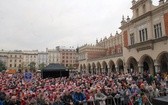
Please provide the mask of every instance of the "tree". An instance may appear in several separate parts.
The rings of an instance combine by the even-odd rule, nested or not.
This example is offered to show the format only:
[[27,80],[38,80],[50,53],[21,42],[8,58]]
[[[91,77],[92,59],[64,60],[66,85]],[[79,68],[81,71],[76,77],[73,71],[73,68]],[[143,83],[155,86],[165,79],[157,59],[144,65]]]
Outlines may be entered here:
[[68,67],[69,71],[70,70],[74,69],[73,65],[71,63]]
[[39,69],[42,70],[46,65],[44,63],[40,63],[42,64],[39,64]]
[[0,62],[0,72],[4,70],[6,70],[5,63],[1,61]]
[[33,72],[35,72],[36,67],[36,63],[34,62],[30,62],[29,67],[30,67],[30,71]]

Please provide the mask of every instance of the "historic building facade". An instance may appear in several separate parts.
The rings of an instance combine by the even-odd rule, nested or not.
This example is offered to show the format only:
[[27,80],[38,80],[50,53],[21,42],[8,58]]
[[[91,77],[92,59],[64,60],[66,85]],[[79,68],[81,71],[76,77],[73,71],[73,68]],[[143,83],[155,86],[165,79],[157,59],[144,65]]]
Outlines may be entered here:
[[46,52],[38,52],[38,65],[39,67],[37,68],[40,68],[40,65],[44,65],[44,66],[48,65],[48,53]]
[[47,49],[48,57],[48,63],[56,63],[63,64],[65,67],[70,68],[75,68],[73,67],[77,68],[76,65],[76,61],[77,61],[76,57],[77,57],[76,49],[72,48],[69,47],[69,48],[61,46],[58,46],[54,49]]
[[[110,38],[110,37],[100,41],[100,42],[95,43],[97,44],[93,46],[86,45],[79,48],[79,70],[93,73],[98,72],[122,71],[127,72],[131,71],[142,72],[149,72],[153,74],[154,74],[159,71],[163,72],[168,71],[168,15],[168,2],[163,0],[160,0],[158,6],[153,5],[151,0],[133,0],[131,9],[133,13],[133,17],[130,19],[128,16],[125,20],[124,16],[121,22],[121,27],[118,27],[121,29],[121,33],[114,36]],[[102,54],[101,55],[99,50],[103,50],[101,53],[104,53]],[[120,37],[122,38],[117,38]]]
[[77,67],[76,66],[77,56],[76,49],[72,48],[68,48],[62,47],[63,48],[60,47],[59,51],[60,49],[60,60],[61,60],[60,64],[62,64],[66,67],[70,69],[76,69]]
[[124,70],[123,63],[123,57],[122,40],[122,35],[117,32],[116,32],[115,36],[110,35],[110,37],[109,38],[105,37],[102,41],[102,38],[100,41],[96,40],[96,44],[95,45],[91,45],[85,44],[85,45],[78,48],[78,54],[79,68],[81,72],[97,73],[104,72],[108,72],[122,71]]
[[32,63],[36,64],[35,65],[36,70],[38,67],[38,50],[28,50],[26,51],[27,50],[23,51],[22,55],[23,53],[23,56],[22,69],[26,69],[29,70],[30,68],[30,64]]
[[61,59],[60,61],[60,52],[58,47],[55,48],[57,49],[48,49],[47,47],[46,51],[48,54],[48,61],[49,65],[51,63],[60,63]]
[[7,69],[12,69],[16,70],[21,69],[22,65],[23,57],[22,51],[18,50],[14,50],[16,51],[8,51],[7,54],[8,59],[7,60],[8,64],[7,62]]

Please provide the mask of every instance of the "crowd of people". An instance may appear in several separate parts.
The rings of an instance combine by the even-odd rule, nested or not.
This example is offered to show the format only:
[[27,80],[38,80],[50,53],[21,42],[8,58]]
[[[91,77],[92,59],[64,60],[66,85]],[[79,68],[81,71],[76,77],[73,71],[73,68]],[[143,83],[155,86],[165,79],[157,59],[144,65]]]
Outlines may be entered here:
[[154,76],[148,73],[141,74],[139,73],[112,73],[108,75],[104,73],[98,74],[83,74],[77,73],[67,78],[66,77],[42,79],[39,73],[34,73],[30,81],[25,81],[24,73],[18,73],[11,75],[4,73],[0,73],[0,105],[106,105],[108,101],[107,99],[114,99],[111,101],[116,103],[116,98],[123,105],[143,105],[151,102],[153,98],[162,96],[167,95],[168,85],[168,75],[164,75],[164,76],[159,73]]

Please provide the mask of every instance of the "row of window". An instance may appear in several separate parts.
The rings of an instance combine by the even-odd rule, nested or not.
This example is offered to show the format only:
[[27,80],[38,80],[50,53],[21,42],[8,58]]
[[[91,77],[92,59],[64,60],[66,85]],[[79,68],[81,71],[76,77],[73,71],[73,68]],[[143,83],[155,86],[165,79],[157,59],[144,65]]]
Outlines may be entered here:
[[[71,60],[73,58],[74,59],[76,58],[71,56],[71,57],[66,56],[66,59],[70,58]],[[62,59],[65,59],[65,56],[63,56]]]
[[[74,61],[70,60],[69,62],[72,63],[74,63]],[[62,60],[62,63],[65,63],[65,60]],[[68,59],[67,61],[66,59],[66,63],[68,63]]]
[[12,56],[14,55],[10,55],[10,57],[16,57],[14,58],[21,57],[19,58],[23,57],[21,55],[17,56],[17,55]]
[[[14,60],[14,62],[17,62],[17,60]],[[12,60],[9,61],[12,62]],[[18,61],[21,62],[21,60]]]
[[[154,34],[156,39],[159,38],[163,37],[162,36],[162,30],[161,23],[157,23],[159,24],[155,24],[154,27]],[[147,28],[146,28],[139,30],[139,36],[140,42],[143,42],[148,40],[148,33]],[[135,38],[134,33],[131,33],[130,36],[130,43],[131,45],[135,44]]]
[[[10,67],[17,67],[17,64],[13,64],[15,65],[10,64]],[[21,67],[21,64],[19,64],[18,67]]]
[[[22,56],[20,55],[10,55],[11,59],[13,57],[17,58],[18,57],[22,58]],[[35,58],[36,58],[35,54],[33,57],[31,54],[30,58],[34,57]],[[29,56],[26,56],[27,59]]]
[[[62,55],[73,55],[73,53],[62,53]],[[75,52],[74,55],[76,55]]]

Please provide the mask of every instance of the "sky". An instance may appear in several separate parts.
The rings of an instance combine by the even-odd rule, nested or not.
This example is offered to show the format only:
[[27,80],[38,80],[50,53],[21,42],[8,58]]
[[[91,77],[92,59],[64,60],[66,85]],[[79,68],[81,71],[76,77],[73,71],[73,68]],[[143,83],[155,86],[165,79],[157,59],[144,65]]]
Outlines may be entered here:
[[[132,12],[130,9],[132,0],[0,0],[0,37],[1,35],[0,42],[0,49],[9,50],[41,50],[45,51],[46,48],[52,49],[58,46],[74,47],[81,46],[85,44],[95,44],[97,38],[98,40],[103,39],[106,35],[107,39],[110,35],[110,34],[115,35],[116,31],[120,32],[119,28],[121,24],[122,16],[123,14],[126,18],[128,16],[132,17]],[[153,0],[154,4],[158,4],[156,3],[160,0]]]

